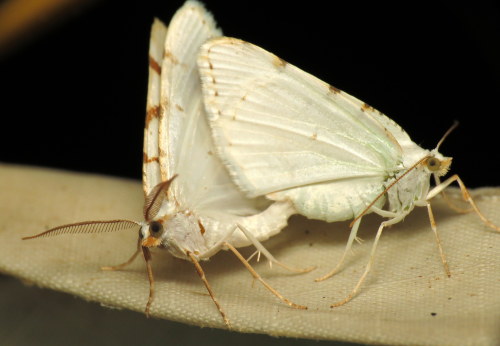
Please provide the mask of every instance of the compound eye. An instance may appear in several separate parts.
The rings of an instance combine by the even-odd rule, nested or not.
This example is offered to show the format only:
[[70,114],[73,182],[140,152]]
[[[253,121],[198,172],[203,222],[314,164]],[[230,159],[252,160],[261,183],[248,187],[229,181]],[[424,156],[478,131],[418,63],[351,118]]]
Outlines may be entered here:
[[154,221],[150,223],[149,228],[151,235],[155,237],[159,236],[160,234],[163,230],[163,226],[160,222],[156,221]]
[[441,166],[441,161],[438,159],[434,157],[432,157],[428,159],[426,163],[427,168],[432,172],[439,171],[439,170]]

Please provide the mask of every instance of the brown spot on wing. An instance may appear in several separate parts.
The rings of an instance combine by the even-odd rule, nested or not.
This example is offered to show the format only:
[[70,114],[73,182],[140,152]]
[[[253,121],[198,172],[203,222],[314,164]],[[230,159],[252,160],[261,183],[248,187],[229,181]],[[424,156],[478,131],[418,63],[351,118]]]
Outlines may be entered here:
[[398,147],[399,147],[401,151],[402,150],[400,145],[399,143],[394,136],[388,129],[384,127],[384,131],[389,139]]
[[314,134],[310,137],[314,140],[318,139],[317,138],[317,133],[312,133]]
[[275,67],[282,68],[286,66],[287,64],[287,62],[279,57],[274,55],[273,58],[272,63]]
[[172,61],[172,63],[177,64],[179,63],[178,59],[174,56],[170,50],[166,49],[164,52],[164,59],[168,59]]
[[159,75],[161,75],[161,67],[157,61],[151,56],[149,56],[149,66]]
[[374,108],[367,104],[368,103],[363,103],[361,107],[361,111],[365,112],[366,111],[374,111]]
[[178,104],[175,104],[176,109],[182,112],[184,111],[183,107]]
[[143,152],[143,163],[159,162],[159,157],[157,156],[150,157],[146,154],[148,153]]
[[203,235],[206,231],[203,225],[199,219],[198,221],[198,226],[199,224],[201,234]]
[[333,93],[333,94],[337,94],[341,92],[341,90],[331,85],[329,85],[329,91]]
[[161,109],[160,110],[160,106],[155,106],[147,110],[146,119],[146,127],[148,126],[150,121],[154,119],[159,117]]

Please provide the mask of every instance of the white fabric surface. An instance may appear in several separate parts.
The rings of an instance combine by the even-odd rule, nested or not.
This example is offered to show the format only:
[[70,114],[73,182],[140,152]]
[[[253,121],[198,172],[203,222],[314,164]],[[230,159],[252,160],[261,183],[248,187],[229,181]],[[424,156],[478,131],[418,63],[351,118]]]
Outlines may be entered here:
[[[237,331],[317,339],[344,340],[365,343],[420,345],[500,345],[500,234],[486,227],[475,214],[456,214],[437,197],[433,203],[435,216],[452,274],[448,279],[443,269],[425,209],[418,208],[402,223],[386,230],[381,238],[373,269],[357,297],[342,307],[330,309],[330,304],[343,298],[353,287],[363,270],[380,218],[372,215],[364,219],[359,234],[365,241],[348,259],[344,269],[337,275],[321,283],[314,283],[314,279],[332,268],[342,253],[349,231],[347,222],[329,224],[296,216],[290,218],[290,225],[277,236],[264,243],[274,256],[286,263],[298,266],[317,265],[318,269],[308,274],[292,274],[276,266],[269,270],[267,263],[253,263],[256,270],[274,287],[291,300],[309,307],[306,311],[291,309],[279,301],[252,278],[235,257],[223,251],[202,265],[217,297]],[[24,241],[20,237],[35,234],[54,226],[77,221],[123,218],[141,220],[143,197],[141,183],[122,179],[11,165],[0,165],[0,271],[38,285],[66,292],[109,306],[142,311],[146,304],[149,286],[142,257],[124,270],[112,272],[101,271],[100,266],[123,263],[135,250],[137,234],[135,230],[101,234],[61,236]],[[197,325],[224,328],[222,320],[190,262],[172,258],[165,250],[154,253],[153,265],[156,281],[156,298],[152,307],[153,316]],[[500,224],[500,188],[484,188],[471,191],[479,207],[496,225]],[[246,255],[253,253],[253,248],[245,248],[241,251]],[[451,190],[451,195],[458,196],[457,190]]]

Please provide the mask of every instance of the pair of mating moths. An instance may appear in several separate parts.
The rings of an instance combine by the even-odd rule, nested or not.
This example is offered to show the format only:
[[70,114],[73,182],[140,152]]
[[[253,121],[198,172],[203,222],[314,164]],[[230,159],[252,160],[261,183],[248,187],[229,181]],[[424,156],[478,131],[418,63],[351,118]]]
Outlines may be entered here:
[[[310,271],[289,267],[276,260],[260,243],[284,229],[290,215],[298,213],[310,218],[332,222],[352,219],[350,235],[343,255],[337,266],[317,281],[331,277],[341,266],[354,240],[363,215],[373,212],[387,219],[379,227],[366,269],[350,295],[331,306],[344,305],[356,294],[370,269],[378,241],[385,227],[399,222],[417,206],[426,206],[446,273],[450,276],[429,201],[453,182],[457,182],[464,198],[485,224],[496,230],[500,230],[481,214],[458,176],[454,175],[442,182],[439,178],[447,173],[452,159],[437,152],[442,141],[431,151],[420,148],[395,122],[366,104],[302,71],[268,52],[247,42],[222,36],[211,15],[197,1],[187,1],[173,17],[168,28],[156,19],[151,32],[148,95],[144,145],[143,184],[145,196],[144,222],[126,220],[92,221],[60,226],[26,239],[65,233],[91,233],[140,227],[137,250],[128,262],[104,269],[120,269],[134,260],[142,250],[150,283],[150,292],[146,307],[147,315],[153,302],[154,288],[150,248],[166,248],[173,256],[192,261],[227,326],[230,322],[215,297],[199,263],[223,249],[232,251],[256,279],[284,302],[294,308],[306,308],[288,300],[264,281],[235,248],[252,245],[270,261],[293,271]],[[430,188],[430,175],[435,179],[436,187]]]

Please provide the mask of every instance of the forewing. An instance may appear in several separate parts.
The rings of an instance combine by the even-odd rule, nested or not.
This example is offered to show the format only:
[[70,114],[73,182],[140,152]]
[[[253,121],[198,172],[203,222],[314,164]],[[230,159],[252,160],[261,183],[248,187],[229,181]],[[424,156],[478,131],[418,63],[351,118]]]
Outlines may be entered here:
[[167,32],[167,28],[160,20],[156,19],[152,25],[149,52],[149,73],[146,120],[144,134],[143,163],[143,186],[145,197],[161,180],[161,174],[159,158],[159,126],[160,104],[161,66],[163,55],[165,39]]
[[222,38],[209,41],[203,46],[198,60],[203,86],[206,107],[219,153],[231,172],[236,183],[252,197],[287,189],[343,180],[368,179],[372,185],[374,179],[382,182],[400,159],[401,149],[396,140],[372,115],[373,111],[369,106],[291,65],[274,55],[252,44],[232,38]]
[[165,51],[162,65],[161,96],[161,111],[159,132],[160,160],[162,179],[167,180],[175,174],[179,174],[169,190],[169,200],[175,200],[183,208],[188,208],[207,216],[213,212],[237,215],[250,215],[258,212],[257,201],[248,199],[238,189],[231,180],[227,171],[216,154],[202,99],[201,84],[196,61],[201,45],[209,39],[221,35],[221,31],[217,28],[213,18],[200,3],[188,1],[175,15],[170,23],[165,45]]

